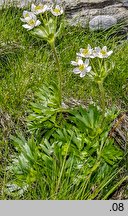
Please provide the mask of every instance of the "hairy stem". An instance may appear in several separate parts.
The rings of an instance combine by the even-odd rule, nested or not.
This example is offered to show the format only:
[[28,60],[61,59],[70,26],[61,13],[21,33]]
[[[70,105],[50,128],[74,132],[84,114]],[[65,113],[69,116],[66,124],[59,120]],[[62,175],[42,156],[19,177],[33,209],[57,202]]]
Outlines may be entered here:
[[99,89],[100,93],[100,103],[103,114],[104,116],[105,112],[105,93],[103,85],[103,81],[99,81],[98,84]]

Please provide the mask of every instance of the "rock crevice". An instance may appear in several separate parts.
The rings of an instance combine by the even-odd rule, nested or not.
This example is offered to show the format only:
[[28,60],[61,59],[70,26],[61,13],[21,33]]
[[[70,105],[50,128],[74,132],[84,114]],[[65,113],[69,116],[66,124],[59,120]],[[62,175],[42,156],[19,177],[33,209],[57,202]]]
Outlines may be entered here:
[[70,12],[69,13],[72,11],[80,11],[82,9],[88,9],[86,8],[91,9],[95,9],[93,8],[98,9],[100,9],[105,7],[111,5],[111,6],[117,3],[117,1],[115,0],[104,0],[100,1],[96,0],[98,1],[82,1],[75,4],[75,2],[74,0],[74,4],[70,4],[70,1],[69,4],[67,0],[67,4],[65,0],[66,8],[66,12]]

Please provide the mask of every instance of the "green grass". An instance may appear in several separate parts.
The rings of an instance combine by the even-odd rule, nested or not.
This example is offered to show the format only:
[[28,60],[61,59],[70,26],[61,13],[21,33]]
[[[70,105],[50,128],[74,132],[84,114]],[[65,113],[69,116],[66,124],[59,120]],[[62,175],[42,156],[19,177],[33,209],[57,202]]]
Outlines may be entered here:
[[[26,125],[25,120],[28,113],[30,102],[34,101],[35,93],[45,82],[50,84],[51,80],[56,80],[56,68],[54,59],[50,47],[46,43],[32,37],[22,26],[20,19],[22,15],[22,10],[11,7],[10,9],[4,9],[0,11],[1,22],[0,23],[0,119],[1,128],[0,131],[0,157],[1,163],[0,186],[1,190],[5,186],[7,177],[6,174],[6,168],[10,159],[10,155],[14,152],[14,148],[10,142],[10,134],[15,134],[16,130],[26,132]],[[84,29],[80,27],[71,27],[67,26],[62,35],[56,42],[57,51],[61,61],[63,90],[63,99],[65,100],[72,97],[76,99],[81,99],[86,105],[92,100],[98,104],[99,94],[97,86],[90,82],[87,76],[83,79],[71,73],[73,68],[70,63],[71,60],[75,60],[76,54],[80,48],[84,48],[89,44],[93,47],[106,45],[108,48],[113,50],[113,54],[109,59],[110,63],[115,62],[115,67],[105,81],[105,91],[107,102],[107,106],[110,107],[114,106],[121,111],[127,110],[128,98],[128,41],[122,40],[123,36],[117,36],[116,33],[122,26],[117,26],[105,32],[90,32],[89,29]],[[1,198],[5,198],[3,194],[1,194]]]

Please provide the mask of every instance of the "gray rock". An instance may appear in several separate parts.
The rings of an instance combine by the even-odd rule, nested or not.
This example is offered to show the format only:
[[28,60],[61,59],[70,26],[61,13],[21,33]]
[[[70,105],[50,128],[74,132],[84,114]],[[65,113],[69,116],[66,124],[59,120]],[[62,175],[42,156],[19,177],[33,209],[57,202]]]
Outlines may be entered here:
[[124,7],[128,8],[128,0],[126,1],[124,1],[123,4]]
[[89,24],[90,29],[92,30],[107,29],[113,26],[113,25],[117,24],[117,19],[112,16],[100,15],[98,16],[97,16],[90,21]]
[[[83,27],[86,26],[86,23],[90,23],[88,22],[97,16],[111,16],[113,17],[112,22],[107,20],[103,25],[103,29],[105,26],[105,30],[107,28],[118,22],[118,23],[124,21],[124,20],[128,22],[128,11],[126,5],[126,4],[128,1],[128,0],[65,0],[66,13],[70,23],[73,25],[81,24]],[[104,23],[104,22],[105,21],[101,22]],[[102,28],[102,23],[101,26]],[[115,21],[114,19],[115,17]],[[107,25],[106,23],[107,21]]]
[[5,5],[7,6],[14,5],[18,7],[23,7],[28,5],[30,3],[35,1],[29,0],[0,0],[0,6]]

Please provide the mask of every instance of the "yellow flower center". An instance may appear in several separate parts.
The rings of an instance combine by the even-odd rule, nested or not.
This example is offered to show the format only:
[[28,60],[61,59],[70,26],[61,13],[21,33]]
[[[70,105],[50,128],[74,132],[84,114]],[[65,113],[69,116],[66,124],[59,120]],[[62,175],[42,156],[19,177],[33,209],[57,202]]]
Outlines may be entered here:
[[101,54],[104,55],[108,54],[107,53],[106,51],[102,50],[101,49]]
[[44,8],[44,6],[41,6],[39,5],[35,7],[35,10],[40,10]]
[[89,50],[88,49],[84,49],[82,52],[83,55],[85,55],[89,54]]
[[53,10],[55,13],[60,13],[60,9],[56,8]]
[[25,18],[30,16],[29,15],[27,12],[25,15]]
[[35,20],[32,19],[27,23],[31,26],[35,25]]
[[85,69],[84,65],[82,63],[79,67],[79,70],[82,71]]

